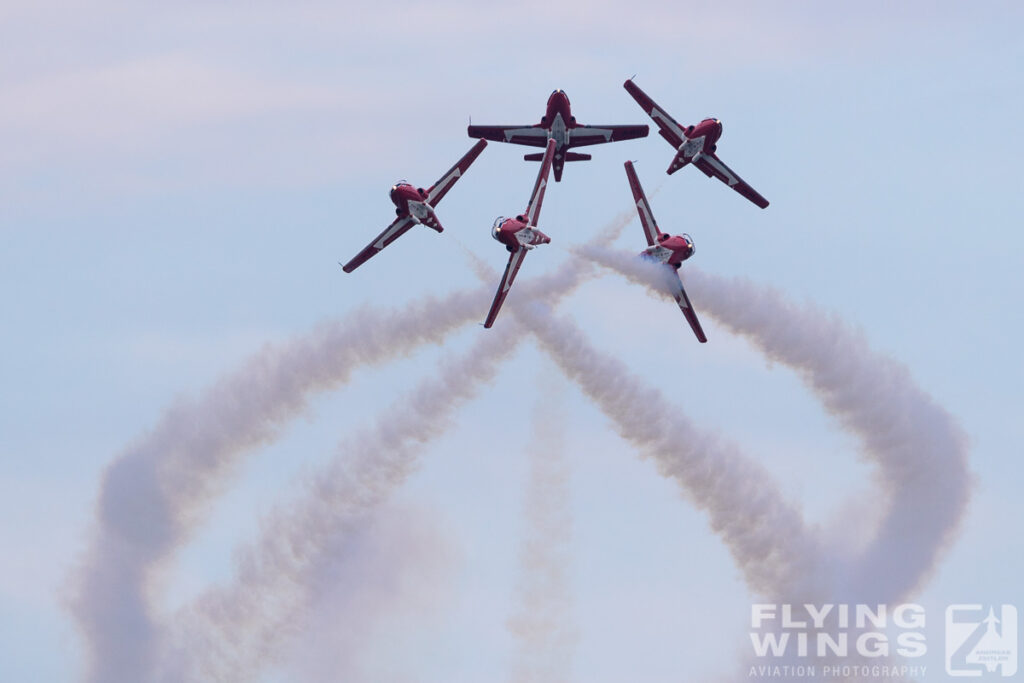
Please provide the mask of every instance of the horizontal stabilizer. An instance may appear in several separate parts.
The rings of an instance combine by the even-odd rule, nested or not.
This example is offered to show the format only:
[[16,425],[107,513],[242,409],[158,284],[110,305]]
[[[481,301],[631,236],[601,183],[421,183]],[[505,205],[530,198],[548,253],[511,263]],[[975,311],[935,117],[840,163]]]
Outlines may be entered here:
[[[564,162],[575,161],[585,161],[593,159],[590,154],[586,154],[571,152],[567,152],[564,156]],[[544,153],[536,153],[524,155],[524,160],[529,161],[543,161]]]

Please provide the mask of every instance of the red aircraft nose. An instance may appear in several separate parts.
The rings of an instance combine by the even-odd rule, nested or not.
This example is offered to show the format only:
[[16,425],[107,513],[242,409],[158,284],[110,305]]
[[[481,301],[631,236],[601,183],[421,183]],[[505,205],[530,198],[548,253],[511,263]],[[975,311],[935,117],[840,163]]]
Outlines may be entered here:
[[568,104],[569,100],[565,92],[560,89],[556,89],[558,90],[553,91],[548,101],[548,105],[561,104]]

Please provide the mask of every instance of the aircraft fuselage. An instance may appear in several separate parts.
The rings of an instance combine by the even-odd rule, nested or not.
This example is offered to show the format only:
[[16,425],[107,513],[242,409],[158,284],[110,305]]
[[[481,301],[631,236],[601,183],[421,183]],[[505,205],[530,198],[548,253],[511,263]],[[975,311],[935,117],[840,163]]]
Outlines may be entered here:
[[492,228],[492,237],[503,244],[510,251],[523,247],[527,249],[531,249],[540,244],[550,243],[550,238],[534,226],[529,225],[522,217],[508,218],[498,216]]
[[692,160],[695,155],[713,153],[716,148],[716,144],[722,134],[723,127],[719,119],[708,118],[693,126],[688,126],[685,132],[687,139],[678,147],[678,155],[686,160]]
[[425,225],[439,231],[433,209],[427,201],[427,192],[421,188],[416,188],[407,182],[399,181],[390,189],[389,196],[396,207],[396,215],[401,216],[409,216],[417,223]]
[[658,244],[647,248],[641,254],[644,258],[678,268],[682,262],[691,257],[695,252],[694,244],[690,236],[685,234],[674,236],[663,235]]

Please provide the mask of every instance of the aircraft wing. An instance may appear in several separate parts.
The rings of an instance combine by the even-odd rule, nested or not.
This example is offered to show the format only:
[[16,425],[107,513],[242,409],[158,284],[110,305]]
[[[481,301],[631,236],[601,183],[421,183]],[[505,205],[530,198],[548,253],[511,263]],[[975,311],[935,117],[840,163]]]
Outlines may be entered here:
[[698,340],[702,343],[706,343],[707,339],[699,321],[683,287],[681,280],[678,277],[678,272],[670,266],[665,266],[673,270],[679,283],[677,291],[672,294],[687,320]]
[[630,186],[648,245],[653,246],[658,244],[660,233],[649,204],[633,166],[632,162],[626,161],[625,167]]
[[768,206],[769,202],[720,160],[714,153],[697,155],[691,163],[708,176],[717,178],[756,205],[763,209]]
[[548,132],[546,128],[535,126],[489,126],[469,125],[468,130],[469,137],[478,138],[501,142],[539,147],[545,147],[548,137]]
[[427,203],[433,206],[437,204],[479,155],[487,144],[487,140],[479,140],[471,149],[427,191]]
[[630,80],[625,80],[624,87],[650,117],[659,128],[660,135],[668,141],[674,148],[678,148],[687,139],[684,128],[670,116]]
[[543,159],[541,163],[541,167],[526,210],[524,214],[528,226],[535,226],[539,217],[541,206],[545,192],[556,144],[554,139],[550,139],[547,144],[546,150]]
[[520,247],[510,254],[509,260],[487,316],[484,325],[485,328],[491,328],[510,289],[528,250],[524,247]]
[[346,264],[342,267],[345,272],[350,273],[406,232],[415,224],[414,219],[409,215],[395,219],[383,232]]
[[611,126],[581,125],[569,130],[569,146],[575,147],[606,143],[616,141],[646,137],[650,128],[646,125],[623,125]]

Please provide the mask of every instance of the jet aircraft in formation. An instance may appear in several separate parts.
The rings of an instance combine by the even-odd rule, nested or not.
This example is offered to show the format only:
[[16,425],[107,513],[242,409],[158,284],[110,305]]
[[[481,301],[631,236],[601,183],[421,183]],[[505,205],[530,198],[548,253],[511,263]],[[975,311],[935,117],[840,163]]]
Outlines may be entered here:
[[417,188],[403,180],[396,182],[389,191],[389,197],[396,207],[397,218],[376,238],[347,263],[343,267],[344,271],[350,273],[404,234],[414,225],[419,223],[440,233],[444,230],[435,213],[435,207],[479,155],[487,144],[486,140],[479,140],[462,158],[433,185],[429,189]]
[[[571,112],[568,98],[562,90],[555,90],[549,98],[546,111],[539,124],[519,126],[468,126],[469,137],[481,138],[439,181],[424,191],[402,180],[392,186],[389,195],[396,208],[397,218],[373,241],[342,267],[350,273],[393,242],[417,223],[441,232],[443,228],[435,212],[437,204],[467,170],[490,140],[545,148],[543,153],[525,155],[524,160],[542,162],[526,210],[513,218],[500,217],[493,223],[492,236],[509,250],[509,260],[484,323],[486,329],[493,325],[527,253],[538,245],[550,243],[551,239],[537,228],[540,211],[551,170],[557,183],[560,179],[565,162],[589,160],[591,155],[570,152],[570,148],[644,137],[650,132],[647,125],[590,126],[578,124]],[[623,86],[658,126],[660,135],[677,150],[666,173],[671,174],[687,165],[693,165],[709,177],[715,177],[761,208],[768,207],[768,201],[724,164],[716,153],[723,126],[718,119],[708,118],[695,125],[682,126],[629,79]],[[693,240],[686,234],[672,236],[661,231],[655,220],[632,163],[626,161],[625,170],[648,245],[640,257],[663,265],[674,297],[698,340],[702,343],[708,341],[678,275],[680,264],[694,254]]]
[[492,237],[502,243],[510,253],[509,260],[484,324],[484,328],[490,328],[493,324],[527,252],[540,244],[550,243],[551,239],[536,227],[556,147],[556,141],[549,138],[538,175],[526,209],[523,213],[513,218],[500,216],[496,219],[492,228]]
[[691,237],[685,233],[673,237],[660,230],[631,161],[626,161],[625,168],[640,220],[648,245],[641,255],[644,259],[664,265],[670,280],[673,295],[700,343],[706,343],[707,339],[687,295],[677,272],[683,262],[694,254],[695,250]]
[[721,121],[714,118],[708,118],[695,125],[681,126],[638,87],[630,79],[623,84],[627,91],[659,127],[659,134],[677,150],[667,170],[667,174],[672,174],[690,163],[708,176],[717,178],[762,209],[767,207],[769,202],[736,174],[717,156],[717,142],[722,134],[723,128]]

